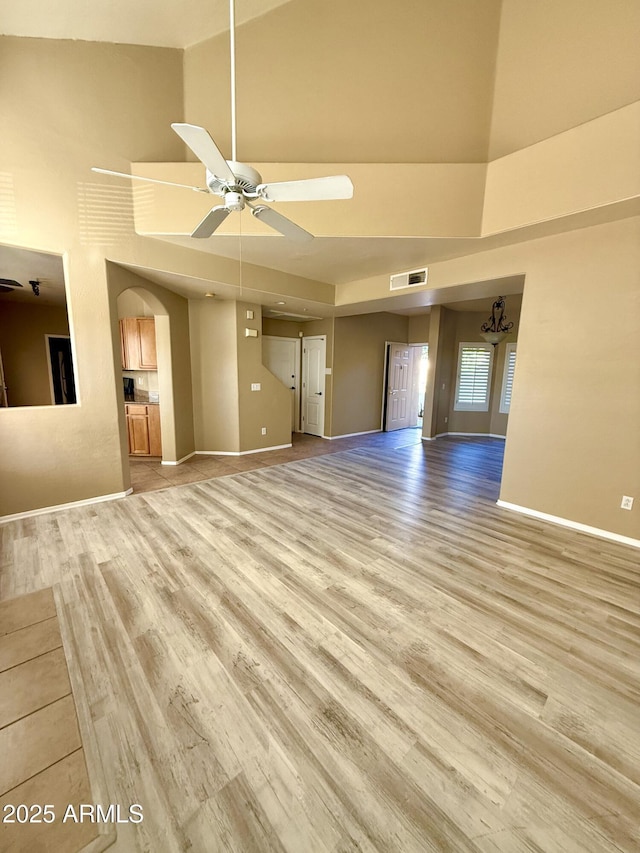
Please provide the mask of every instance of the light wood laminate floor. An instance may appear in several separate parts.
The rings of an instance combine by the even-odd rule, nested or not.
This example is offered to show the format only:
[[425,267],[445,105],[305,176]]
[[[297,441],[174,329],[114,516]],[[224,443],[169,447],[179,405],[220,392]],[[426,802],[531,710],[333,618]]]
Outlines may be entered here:
[[135,494],[167,488],[267,467],[301,459],[362,447],[387,449],[421,443],[421,429],[409,428],[390,432],[368,433],[330,440],[302,433],[293,433],[291,447],[246,454],[239,456],[196,454],[178,466],[164,465],[159,457],[129,456],[129,463],[132,489]]
[[496,439],[449,439],[394,448],[362,447],[10,523],[2,527],[1,599],[59,583],[76,662],[83,680],[111,802],[144,806],[144,822],[119,825],[114,852],[233,851],[456,853],[636,853],[640,848],[640,579],[638,551],[514,514],[497,507],[503,443]]

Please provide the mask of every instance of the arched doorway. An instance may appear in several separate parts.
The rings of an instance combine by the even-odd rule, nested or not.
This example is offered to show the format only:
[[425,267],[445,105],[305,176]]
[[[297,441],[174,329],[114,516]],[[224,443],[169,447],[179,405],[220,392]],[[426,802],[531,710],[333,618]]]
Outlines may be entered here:
[[189,337],[189,317],[188,300],[144,278],[139,274],[108,261],[108,274],[110,289],[110,307],[114,348],[113,352],[123,477],[126,482],[132,482],[131,462],[141,459],[158,474],[171,470],[194,454],[193,410]]

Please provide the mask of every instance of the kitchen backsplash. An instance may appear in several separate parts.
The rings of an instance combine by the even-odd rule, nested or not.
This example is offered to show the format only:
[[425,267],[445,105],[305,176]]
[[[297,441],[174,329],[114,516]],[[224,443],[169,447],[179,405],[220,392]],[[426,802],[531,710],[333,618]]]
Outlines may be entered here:
[[134,381],[134,389],[135,401],[142,402],[159,403],[158,376],[156,371],[140,371],[126,370],[122,372],[123,378],[132,378]]

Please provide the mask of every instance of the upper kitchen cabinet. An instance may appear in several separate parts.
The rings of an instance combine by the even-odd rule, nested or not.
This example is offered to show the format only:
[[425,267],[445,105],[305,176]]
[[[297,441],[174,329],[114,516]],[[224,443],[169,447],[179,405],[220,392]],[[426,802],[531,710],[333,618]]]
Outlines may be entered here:
[[157,362],[155,328],[154,318],[146,317],[134,317],[120,319],[120,325],[122,352],[122,364],[124,369],[131,370],[157,370]]

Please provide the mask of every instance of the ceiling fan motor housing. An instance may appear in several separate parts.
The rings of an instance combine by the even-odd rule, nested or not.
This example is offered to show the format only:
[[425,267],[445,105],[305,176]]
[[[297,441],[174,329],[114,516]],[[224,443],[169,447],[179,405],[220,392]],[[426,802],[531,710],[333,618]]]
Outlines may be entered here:
[[242,193],[231,190],[226,192],[224,195],[224,207],[229,211],[240,211],[244,209],[245,205],[244,197]]
[[232,190],[243,193],[255,194],[258,185],[262,184],[262,177],[257,171],[250,166],[246,164],[234,161],[227,161],[230,168],[233,173],[236,180],[233,186],[230,185],[229,181],[218,177],[207,169],[206,174],[206,183],[212,193],[223,196],[230,190]]

